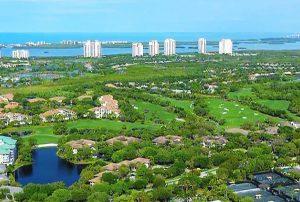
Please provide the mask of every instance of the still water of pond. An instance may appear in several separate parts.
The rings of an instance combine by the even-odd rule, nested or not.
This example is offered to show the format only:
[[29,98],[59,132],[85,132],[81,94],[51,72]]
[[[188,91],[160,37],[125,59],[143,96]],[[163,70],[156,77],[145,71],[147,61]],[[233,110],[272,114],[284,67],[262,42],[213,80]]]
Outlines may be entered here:
[[65,183],[66,186],[70,186],[78,180],[81,172],[84,166],[80,165],[75,165],[64,160],[60,158],[56,155],[57,149],[56,147],[52,147],[48,148],[44,148],[33,150],[33,164],[28,166],[20,167],[15,173],[16,181],[23,185],[26,185],[30,183],[40,184],[44,184],[61,181]]

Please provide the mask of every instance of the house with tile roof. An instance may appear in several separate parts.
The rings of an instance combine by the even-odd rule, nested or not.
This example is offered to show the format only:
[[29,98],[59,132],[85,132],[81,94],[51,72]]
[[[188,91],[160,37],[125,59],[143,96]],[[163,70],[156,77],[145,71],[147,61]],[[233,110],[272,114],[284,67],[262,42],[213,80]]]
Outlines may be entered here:
[[73,154],[77,154],[79,149],[81,149],[85,147],[87,147],[93,150],[95,150],[94,146],[96,145],[96,142],[91,140],[81,139],[79,140],[75,140],[65,143],[69,145],[70,145],[73,151]]
[[50,110],[41,114],[40,115],[41,120],[44,122],[54,122],[56,118],[62,117],[61,118],[66,121],[76,119],[77,117],[76,113],[74,111],[67,109],[52,109],[54,110]]
[[120,113],[120,110],[118,105],[118,101],[114,99],[112,95],[104,95],[99,98],[101,105],[100,107],[96,107],[89,110],[91,111],[95,114],[95,118],[105,118],[112,115],[116,117],[119,117]]

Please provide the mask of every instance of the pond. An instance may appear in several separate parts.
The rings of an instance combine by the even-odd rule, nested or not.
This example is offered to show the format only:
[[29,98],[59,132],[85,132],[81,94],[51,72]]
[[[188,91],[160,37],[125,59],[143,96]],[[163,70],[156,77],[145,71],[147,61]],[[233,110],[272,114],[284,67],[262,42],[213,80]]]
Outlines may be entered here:
[[80,177],[80,173],[84,167],[83,165],[75,165],[64,160],[60,158],[56,155],[57,149],[56,147],[45,148],[37,149],[33,151],[33,164],[28,166],[24,166],[15,171],[15,175],[16,181],[23,185],[23,186],[29,184],[27,183],[44,184],[62,181],[67,186],[69,186],[76,182]]

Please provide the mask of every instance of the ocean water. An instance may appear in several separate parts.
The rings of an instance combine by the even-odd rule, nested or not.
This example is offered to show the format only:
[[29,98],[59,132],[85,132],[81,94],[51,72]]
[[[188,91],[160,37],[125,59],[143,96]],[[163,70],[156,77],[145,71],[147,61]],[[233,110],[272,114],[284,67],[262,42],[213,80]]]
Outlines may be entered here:
[[[76,40],[81,41],[88,40],[111,41],[145,42],[155,39],[161,43],[163,41],[167,38],[173,38],[178,41],[192,42],[191,41],[196,42],[199,37],[203,37],[210,41],[217,41],[223,38],[230,38],[234,41],[253,39],[257,39],[277,37],[284,37],[289,35],[292,33],[0,33],[0,44],[11,44],[44,41],[53,43],[62,41],[63,40]],[[234,51],[247,50],[300,50],[300,42],[294,43],[277,44],[259,43],[242,43],[234,44]],[[61,57],[80,56],[84,54],[82,48],[50,49],[29,48],[30,56],[37,57]],[[102,48],[103,55],[131,54],[131,48]],[[194,45],[185,45],[176,49],[177,53],[190,53],[197,52],[197,47]],[[1,56],[10,57],[12,53],[13,48],[1,48]],[[219,47],[207,45],[207,52],[217,51]],[[145,53],[147,53],[148,49],[144,49]]]
[[292,33],[228,33],[200,32],[186,33],[182,32],[180,33],[176,32],[164,33],[159,33],[148,33],[0,33],[0,44],[23,43],[30,41],[35,42],[39,41],[54,42],[58,42],[64,40],[81,40],[79,41],[88,40],[113,41],[143,42],[155,39],[161,41],[167,38],[173,38],[179,41],[195,41],[202,36],[208,40],[219,40],[223,38],[230,38],[234,40],[249,39],[256,39],[274,37],[283,37],[288,35]]

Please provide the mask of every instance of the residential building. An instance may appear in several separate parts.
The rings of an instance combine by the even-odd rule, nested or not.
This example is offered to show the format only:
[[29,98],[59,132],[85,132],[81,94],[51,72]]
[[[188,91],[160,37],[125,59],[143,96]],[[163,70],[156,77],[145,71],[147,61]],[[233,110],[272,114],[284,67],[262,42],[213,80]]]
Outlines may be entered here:
[[119,117],[120,113],[120,110],[118,106],[118,101],[113,99],[113,96],[111,95],[104,95],[99,98],[101,105],[100,107],[96,107],[89,110],[92,111],[94,114],[96,119],[97,118],[105,118],[109,116],[112,116]]
[[11,138],[12,137],[0,136],[0,164],[8,165],[12,165],[15,161],[16,157],[16,149],[17,151],[16,143],[17,141]]
[[173,39],[166,39],[164,43],[164,55],[169,56],[175,55],[176,53],[176,41]]
[[150,41],[149,44],[149,55],[153,57],[154,56],[159,55],[160,51],[160,49],[159,44],[157,40],[152,40],[154,41]]
[[107,165],[102,167],[102,171],[94,176],[94,179],[90,180],[89,181],[90,185],[94,186],[93,185],[100,182],[102,177],[104,173],[111,172],[115,172],[119,170],[121,166],[125,166],[129,167],[130,171],[131,171],[135,172],[138,165],[145,165],[147,168],[150,167],[151,161],[150,159],[144,158],[135,158],[137,159],[130,160],[126,160],[119,163],[111,163]]
[[85,42],[83,47],[84,51],[84,57],[95,58],[101,57],[102,55],[101,46],[101,42],[97,41],[90,41],[90,40]]
[[79,101],[88,100],[92,100],[92,96],[90,95],[82,95],[77,98]]
[[206,54],[206,39],[204,38],[200,38],[198,41],[198,53],[201,54]]
[[80,140],[76,140],[65,143],[69,145],[70,145],[73,151],[73,154],[77,154],[79,149],[81,149],[85,147],[89,148],[93,150],[95,150],[95,148],[96,142],[91,140],[81,139]]
[[24,125],[28,123],[30,124],[31,123],[28,116],[24,115],[25,114],[15,113],[10,112],[8,113],[0,113],[0,120],[2,120],[5,126],[9,125],[7,124],[14,123],[14,125]]
[[290,124],[293,128],[297,129],[300,128],[300,123],[295,122],[291,122]]
[[14,97],[14,95],[10,93],[2,95],[0,95],[0,103],[6,102],[13,101]]
[[227,54],[232,55],[233,51],[233,44],[231,39],[222,39],[219,43],[219,54]]
[[18,59],[28,59],[29,57],[29,51],[27,50],[16,50],[12,51],[12,57]]
[[7,104],[3,107],[6,109],[14,109],[18,107],[19,107],[19,103],[17,102],[11,102]]
[[60,103],[61,103],[67,98],[63,96],[55,96],[57,97],[53,97],[48,100],[53,101]]
[[9,179],[7,175],[6,166],[5,164],[0,164],[0,182],[3,181],[9,181]]
[[228,141],[226,137],[222,136],[204,136],[202,140],[203,140],[202,143],[204,147],[212,148],[213,147],[220,146],[224,146],[226,145]]
[[180,136],[173,136],[169,135],[167,136],[160,136],[152,140],[154,141],[151,141],[155,144],[159,145],[172,144],[180,144],[182,141],[182,137]]
[[132,46],[132,57],[139,57],[143,56],[144,52],[143,48],[143,44],[141,43],[133,43]]
[[46,99],[42,98],[34,97],[36,98],[29,98],[26,100],[30,103],[44,102],[46,102]]
[[124,144],[122,145],[127,145],[131,143],[139,142],[142,141],[138,138],[132,137],[122,136],[124,135],[116,137],[110,139],[106,141],[109,145],[111,145],[117,142]]
[[57,119],[61,119],[66,121],[76,119],[77,117],[76,113],[74,111],[67,109],[53,109],[55,110],[50,110],[41,114],[40,113],[40,117],[43,123],[44,122],[53,122]]

